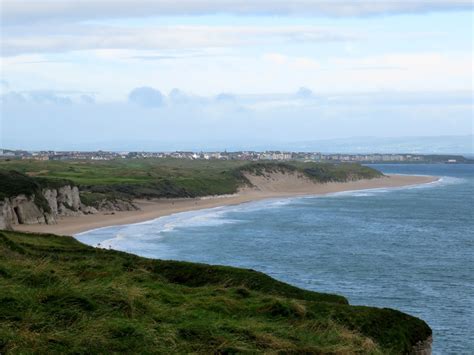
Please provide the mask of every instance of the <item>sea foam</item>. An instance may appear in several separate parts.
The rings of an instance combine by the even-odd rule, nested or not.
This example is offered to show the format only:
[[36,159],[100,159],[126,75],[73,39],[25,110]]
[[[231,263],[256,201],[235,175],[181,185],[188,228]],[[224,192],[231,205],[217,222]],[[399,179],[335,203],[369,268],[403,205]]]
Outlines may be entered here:
[[443,177],[433,182],[411,186],[344,191],[320,195],[310,195],[280,198],[276,198],[247,202],[236,205],[230,205],[191,211],[181,212],[147,221],[127,225],[104,227],[80,233],[74,236],[81,242],[97,247],[114,249],[124,251],[134,250],[134,252],[141,251],[144,256],[151,243],[157,244],[169,233],[178,230],[188,230],[206,227],[215,227],[226,224],[234,224],[242,222],[229,214],[238,213],[251,213],[262,210],[281,208],[308,199],[348,197],[370,197],[379,194],[397,191],[460,183],[463,179],[452,177]]

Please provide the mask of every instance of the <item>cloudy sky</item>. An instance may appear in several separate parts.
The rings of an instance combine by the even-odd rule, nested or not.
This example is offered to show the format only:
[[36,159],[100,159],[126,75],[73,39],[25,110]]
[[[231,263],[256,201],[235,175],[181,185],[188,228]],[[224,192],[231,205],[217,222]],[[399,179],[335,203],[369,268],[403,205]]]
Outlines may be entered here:
[[319,0],[269,1],[219,0],[94,0],[1,0],[1,104],[0,147],[34,149],[166,149],[244,146],[254,144],[271,146],[278,143],[365,136],[388,137],[458,135],[472,134],[473,118],[473,14],[471,0]]

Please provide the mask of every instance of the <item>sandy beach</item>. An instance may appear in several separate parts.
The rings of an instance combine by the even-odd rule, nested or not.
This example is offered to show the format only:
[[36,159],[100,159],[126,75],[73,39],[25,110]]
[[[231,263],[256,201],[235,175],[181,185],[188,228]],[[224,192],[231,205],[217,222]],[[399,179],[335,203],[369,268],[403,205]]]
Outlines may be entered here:
[[50,233],[62,235],[74,235],[89,230],[107,226],[137,223],[180,212],[236,204],[270,198],[310,195],[321,195],[331,193],[356,190],[399,187],[429,183],[438,180],[438,177],[426,176],[391,175],[380,178],[342,183],[327,183],[323,184],[315,183],[301,176],[294,174],[276,174],[269,177],[257,176],[247,176],[255,187],[241,189],[237,194],[221,196],[211,196],[199,198],[140,200],[134,201],[141,209],[137,211],[115,212],[100,213],[75,217],[62,217],[56,225],[16,225],[14,230],[44,233]]

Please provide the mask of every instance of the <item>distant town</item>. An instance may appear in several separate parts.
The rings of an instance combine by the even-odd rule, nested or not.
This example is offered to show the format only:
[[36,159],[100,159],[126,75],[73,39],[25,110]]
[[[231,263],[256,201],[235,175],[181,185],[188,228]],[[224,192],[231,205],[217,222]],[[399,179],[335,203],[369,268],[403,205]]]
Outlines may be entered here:
[[0,159],[4,160],[9,159],[35,160],[46,161],[89,160],[103,161],[119,159],[173,158],[178,159],[201,160],[240,160],[257,161],[261,160],[282,161],[296,160],[303,161],[328,162],[382,163],[446,163],[450,164],[463,163],[474,163],[474,161],[461,155],[435,155],[413,154],[331,154],[316,152],[297,152],[269,151],[259,152],[255,151],[217,152],[198,152],[186,151],[164,152],[121,152],[99,151],[31,151],[0,149]]

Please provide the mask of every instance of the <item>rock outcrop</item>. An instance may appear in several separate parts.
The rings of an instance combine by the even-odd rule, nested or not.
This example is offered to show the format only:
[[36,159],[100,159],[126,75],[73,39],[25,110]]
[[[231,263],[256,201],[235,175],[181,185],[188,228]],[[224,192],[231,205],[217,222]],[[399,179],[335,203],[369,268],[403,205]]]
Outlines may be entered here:
[[98,208],[101,211],[132,211],[139,210],[139,207],[134,204],[133,202],[124,200],[106,200],[104,199],[99,203]]
[[15,213],[14,212],[10,202],[9,199],[5,199],[4,201],[0,201],[0,230],[3,229],[11,229],[13,224],[18,224],[18,219]]
[[432,336],[430,336],[424,341],[417,343],[413,348],[411,353],[414,355],[431,355],[432,353],[432,340],[433,342]]
[[96,207],[84,205],[81,201],[79,187],[68,185],[56,188],[45,188],[41,190],[41,196],[32,195],[28,196],[24,194],[0,200],[0,229],[12,229],[15,224],[53,224],[57,223],[58,217],[75,216],[80,216],[88,214],[94,214],[99,212],[132,211],[140,209],[131,201],[117,199],[111,200],[103,199]]
[[73,187],[69,186],[63,186],[57,190],[57,195],[58,209],[60,214],[69,213],[66,211],[79,211],[81,206],[81,202],[78,187],[74,186]]
[[12,229],[12,226],[16,224],[25,224],[48,223],[54,223],[54,219],[50,215],[46,216],[48,213],[34,203],[34,196],[30,197],[23,195],[19,195],[12,198],[6,198],[0,202],[0,229]]
[[57,197],[58,193],[56,189],[44,189],[43,191],[43,195],[48,203],[49,206],[53,215],[57,215],[58,213],[58,204]]
[[[14,197],[6,198],[0,202],[0,229],[11,229],[14,224],[55,224],[59,216],[79,216],[85,214],[97,213],[96,209],[92,207],[83,205],[80,199],[79,189],[75,186],[66,185],[58,188],[46,188],[41,191],[42,195],[38,200],[34,194],[30,196],[22,194]],[[45,201],[39,205],[38,201]]]

